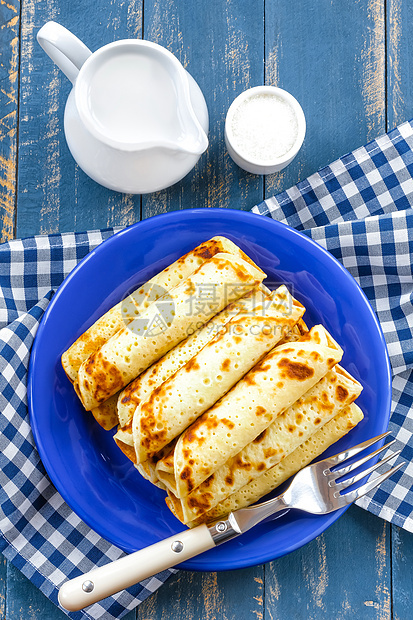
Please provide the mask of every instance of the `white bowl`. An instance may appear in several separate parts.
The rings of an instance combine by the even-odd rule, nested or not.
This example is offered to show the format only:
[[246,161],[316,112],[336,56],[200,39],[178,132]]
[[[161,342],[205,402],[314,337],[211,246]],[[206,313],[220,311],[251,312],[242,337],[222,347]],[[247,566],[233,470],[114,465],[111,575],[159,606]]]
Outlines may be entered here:
[[[259,86],[247,90],[240,94],[232,103],[227,113],[225,125],[225,141],[228,152],[235,163],[243,169],[254,174],[269,174],[282,170],[291,162],[300,150],[305,136],[306,128],[305,116],[299,103],[290,93],[277,87],[269,86]],[[293,141],[281,155],[258,157],[248,153],[249,139],[247,128],[245,128],[244,144],[240,144],[239,136],[234,131],[234,118],[242,104],[252,98],[257,99],[257,95],[270,95],[288,104],[291,114],[291,118],[296,124],[296,128],[291,128],[292,134],[296,133]],[[238,134],[244,129],[241,123],[238,127]]]

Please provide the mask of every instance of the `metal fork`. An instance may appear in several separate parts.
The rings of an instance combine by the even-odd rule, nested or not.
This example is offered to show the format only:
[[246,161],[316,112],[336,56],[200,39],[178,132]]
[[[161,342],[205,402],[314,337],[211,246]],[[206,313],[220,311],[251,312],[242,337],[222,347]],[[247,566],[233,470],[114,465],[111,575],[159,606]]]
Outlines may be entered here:
[[173,566],[227,541],[247,531],[263,520],[285,509],[292,508],[315,514],[325,514],[347,506],[381,484],[405,464],[401,463],[352,491],[350,487],[372,473],[380,466],[400,454],[400,450],[389,454],[380,461],[348,478],[342,478],[357,469],[389,447],[394,444],[394,440],[350,464],[337,468],[340,464],[385,438],[390,433],[385,433],[338,454],[308,466],[297,473],[288,488],[280,495],[268,501],[232,512],[226,518],[209,525],[203,524],[190,530],[186,530],[118,560],[89,572],[63,584],[59,592],[59,602],[66,610],[75,611],[81,609],[153,575],[160,571]]
[[[341,493],[370,475],[380,467],[400,454],[401,450],[391,452],[380,461],[350,477],[345,477],[350,473],[356,470],[394,444],[394,439],[381,447],[350,464],[343,464],[348,460],[388,436],[389,431],[381,435],[366,441],[333,456],[312,464],[304,468],[297,473],[287,489],[280,495],[268,501],[236,511],[231,515],[236,517],[237,525],[245,532],[258,523],[282,510],[289,508],[296,509],[314,514],[326,514],[349,505],[381,484],[402,467],[405,463],[403,462],[360,486],[345,493]],[[342,463],[343,467],[337,467]]]

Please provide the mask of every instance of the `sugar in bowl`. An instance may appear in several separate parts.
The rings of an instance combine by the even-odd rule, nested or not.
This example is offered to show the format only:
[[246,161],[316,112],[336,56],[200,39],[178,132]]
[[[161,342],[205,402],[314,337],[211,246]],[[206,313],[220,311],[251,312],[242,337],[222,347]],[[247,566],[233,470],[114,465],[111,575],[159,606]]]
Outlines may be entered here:
[[259,86],[247,90],[240,94],[232,103],[227,113],[225,125],[225,140],[227,149],[234,162],[243,169],[254,174],[270,174],[281,170],[291,162],[300,150],[305,136],[306,128],[305,116],[299,103],[291,94],[281,88],[270,86]]

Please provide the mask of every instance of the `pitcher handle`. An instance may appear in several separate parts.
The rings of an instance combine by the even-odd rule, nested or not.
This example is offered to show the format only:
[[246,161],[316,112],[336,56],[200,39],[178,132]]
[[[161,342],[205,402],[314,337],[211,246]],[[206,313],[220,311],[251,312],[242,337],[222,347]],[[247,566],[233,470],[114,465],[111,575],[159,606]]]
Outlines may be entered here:
[[53,21],[49,21],[37,32],[37,39],[40,45],[46,53],[63,72],[72,83],[74,83],[81,67],[86,60],[92,53],[88,47],[67,29],[61,25]]

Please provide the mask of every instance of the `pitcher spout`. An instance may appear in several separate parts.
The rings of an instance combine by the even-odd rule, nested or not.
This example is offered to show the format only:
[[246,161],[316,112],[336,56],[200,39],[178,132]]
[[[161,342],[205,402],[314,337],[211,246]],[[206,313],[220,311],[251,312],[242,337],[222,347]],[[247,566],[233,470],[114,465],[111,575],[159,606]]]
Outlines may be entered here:
[[202,128],[200,127],[196,135],[189,135],[185,136],[181,139],[176,142],[173,148],[175,151],[189,155],[199,156],[206,151],[209,143],[206,135]]
[[178,114],[181,127],[180,135],[176,141],[175,147],[178,152],[182,152],[190,155],[199,156],[206,151],[209,142],[206,133],[200,123],[192,105],[188,87],[185,92],[186,97],[180,99],[179,104]]
[[176,151],[199,157],[203,153],[205,152],[209,144],[207,134],[204,128],[208,126],[208,113],[202,93],[191,75],[179,64],[179,70],[174,74],[176,91],[178,95],[177,100],[177,115],[179,120],[180,128],[179,137],[175,140],[176,144]]

